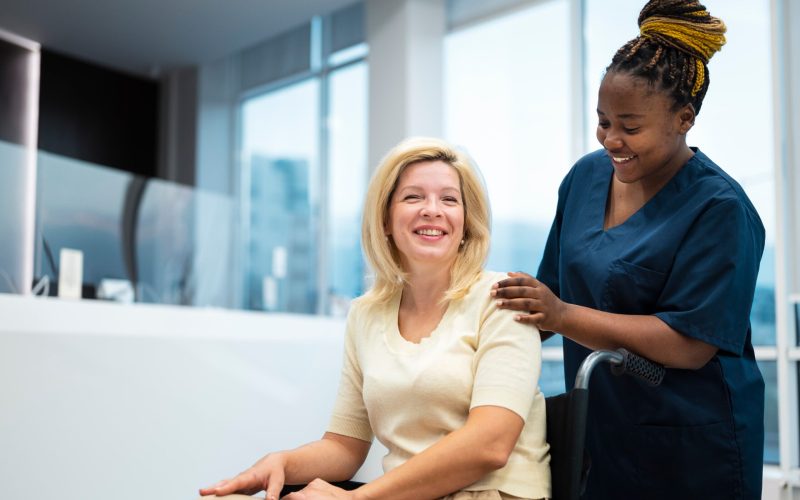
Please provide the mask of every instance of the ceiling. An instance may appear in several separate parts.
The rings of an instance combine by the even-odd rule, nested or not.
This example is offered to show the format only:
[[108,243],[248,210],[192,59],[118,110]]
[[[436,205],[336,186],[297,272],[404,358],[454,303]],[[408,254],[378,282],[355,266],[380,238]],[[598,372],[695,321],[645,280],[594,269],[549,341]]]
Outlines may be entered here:
[[306,22],[315,15],[324,14],[353,3],[357,0],[0,0],[0,29],[39,43],[45,48],[139,75],[154,77],[168,70],[212,61]]

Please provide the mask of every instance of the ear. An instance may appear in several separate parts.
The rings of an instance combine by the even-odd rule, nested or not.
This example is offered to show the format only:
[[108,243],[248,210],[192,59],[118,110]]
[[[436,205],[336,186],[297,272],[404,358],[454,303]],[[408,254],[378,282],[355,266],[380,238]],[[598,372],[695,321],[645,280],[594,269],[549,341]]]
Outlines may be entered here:
[[692,104],[687,104],[681,108],[678,112],[679,126],[679,132],[684,135],[688,133],[694,125],[696,113],[694,108]]

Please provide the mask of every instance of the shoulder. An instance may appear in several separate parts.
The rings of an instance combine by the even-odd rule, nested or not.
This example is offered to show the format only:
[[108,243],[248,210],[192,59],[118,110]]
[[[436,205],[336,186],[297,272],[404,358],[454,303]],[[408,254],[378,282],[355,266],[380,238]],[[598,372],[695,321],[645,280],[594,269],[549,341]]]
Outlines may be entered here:
[[575,189],[587,188],[591,186],[593,180],[598,175],[606,178],[613,170],[605,150],[601,149],[585,155],[578,160],[569,171],[563,180],[558,193],[563,196]]
[[740,213],[743,220],[751,224],[756,231],[764,232],[762,222],[753,204],[739,183],[728,174],[724,170],[698,149],[693,157],[685,167],[685,173],[679,181],[678,189],[685,192],[686,196],[694,198],[705,207],[705,211],[716,211],[721,210]]
[[515,313],[513,311],[496,308],[495,299],[490,295],[493,285],[498,282],[508,278],[508,273],[488,270],[483,270],[478,280],[473,284],[468,293],[462,300],[461,309],[468,314],[474,314],[481,324],[490,316],[506,316],[513,317]]
[[389,320],[390,311],[392,303],[385,304],[367,300],[362,296],[352,301],[350,308],[347,315],[347,331],[348,335],[358,335],[362,332],[370,331],[377,327],[379,327]]
[[500,272],[488,270],[482,270],[479,278],[472,286],[469,292],[465,298],[469,298],[471,296],[488,297],[492,287],[495,283],[508,278],[508,274],[504,272]]

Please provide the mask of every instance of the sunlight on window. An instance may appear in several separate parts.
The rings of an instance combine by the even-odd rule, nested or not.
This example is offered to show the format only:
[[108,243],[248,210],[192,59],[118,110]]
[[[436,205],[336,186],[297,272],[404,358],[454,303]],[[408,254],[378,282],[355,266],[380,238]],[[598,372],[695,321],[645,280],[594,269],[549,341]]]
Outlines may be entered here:
[[551,1],[448,34],[445,43],[445,133],[449,140],[464,147],[481,168],[489,193],[493,218],[493,236],[488,268],[500,271],[522,270],[535,274],[555,211],[558,186],[571,165],[568,141],[570,124],[569,79],[568,6],[566,1]]

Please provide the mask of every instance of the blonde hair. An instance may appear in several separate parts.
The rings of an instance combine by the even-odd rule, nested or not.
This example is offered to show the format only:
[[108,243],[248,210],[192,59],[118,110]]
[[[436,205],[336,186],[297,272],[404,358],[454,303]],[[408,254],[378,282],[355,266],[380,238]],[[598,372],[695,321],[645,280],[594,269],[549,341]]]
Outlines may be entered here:
[[388,152],[374,172],[367,191],[363,212],[362,227],[362,247],[369,265],[374,273],[374,282],[366,294],[359,300],[371,304],[385,304],[407,284],[407,273],[402,269],[398,251],[391,239],[384,236],[391,200],[401,174],[411,164],[428,161],[441,161],[453,167],[459,176],[464,208],[464,240],[450,274],[450,285],[442,300],[454,300],[462,298],[479,277],[488,254],[490,235],[490,214],[487,196],[478,171],[467,155],[442,140],[431,138],[413,138],[403,141]]

